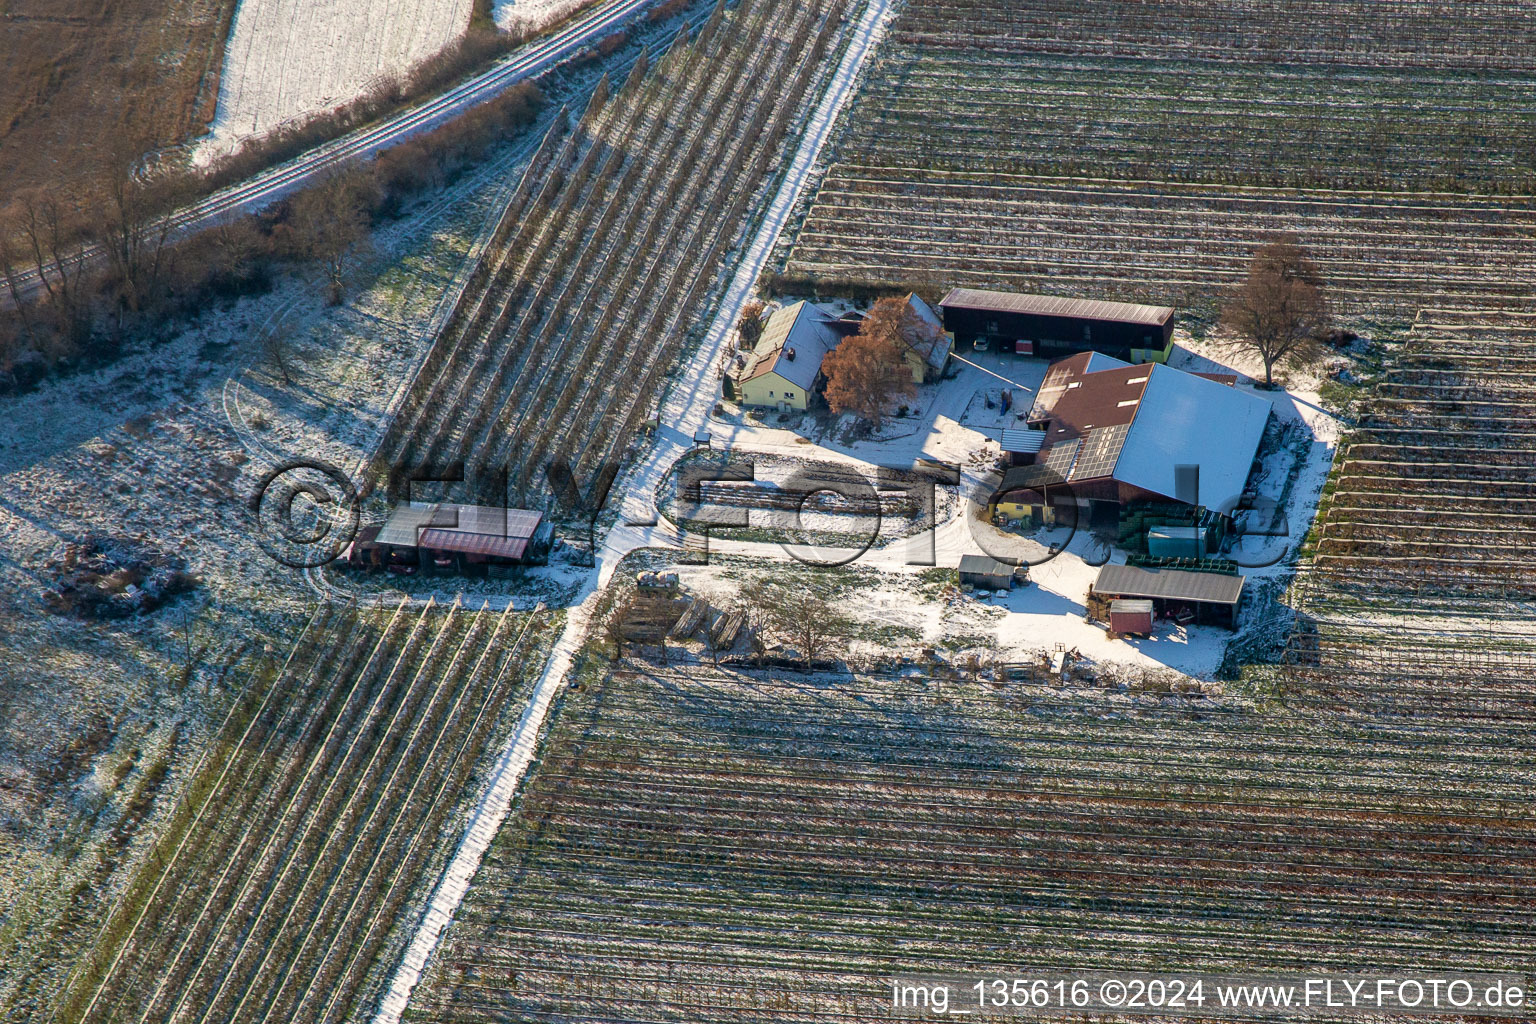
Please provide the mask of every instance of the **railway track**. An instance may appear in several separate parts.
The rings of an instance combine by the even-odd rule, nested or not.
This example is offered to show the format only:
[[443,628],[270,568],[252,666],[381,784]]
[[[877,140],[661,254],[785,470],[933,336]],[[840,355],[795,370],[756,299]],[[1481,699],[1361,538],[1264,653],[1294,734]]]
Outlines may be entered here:
[[[534,42],[438,96],[320,146],[296,158],[239,183],[219,190],[173,215],[173,237],[181,237],[240,215],[253,213],[306,186],[339,165],[371,157],[414,136],[433,129],[499,94],[514,84],[545,73],[621,27],[651,5],[655,0],[613,0],[575,19],[550,37]],[[28,300],[43,285],[35,267],[17,273],[17,286],[21,297]],[[99,262],[105,255],[101,246],[91,246],[73,256],[73,265]]]

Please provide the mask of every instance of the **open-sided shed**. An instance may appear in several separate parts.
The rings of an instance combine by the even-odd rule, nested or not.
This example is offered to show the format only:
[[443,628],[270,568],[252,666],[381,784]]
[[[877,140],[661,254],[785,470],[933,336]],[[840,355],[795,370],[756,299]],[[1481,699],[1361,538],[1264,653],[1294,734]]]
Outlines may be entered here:
[[1080,352],[1100,352],[1136,363],[1147,361],[1161,362],[1167,358],[1171,346],[1174,310],[1168,307],[1077,298],[1014,293],[955,287],[939,303],[945,329],[953,334],[957,343],[985,343],[1007,352],[1053,358]]
[[1126,599],[1150,600],[1157,616],[1177,616],[1187,611],[1193,623],[1221,625],[1235,629],[1244,582],[1243,576],[1222,573],[1107,565],[1102,568],[1088,595],[1088,611],[1096,620],[1109,622],[1114,602]]
[[398,556],[415,557],[422,567],[461,571],[472,568],[517,565],[538,559],[548,546],[549,530],[542,523],[541,512],[444,502],[432,504],[403,504],[395,508],[373,541]]
[[970,586],[980,589],[1011,589],[1015,580],[1015,566],[984,555],[963,555],[959,565],[959,580],[962,585]]

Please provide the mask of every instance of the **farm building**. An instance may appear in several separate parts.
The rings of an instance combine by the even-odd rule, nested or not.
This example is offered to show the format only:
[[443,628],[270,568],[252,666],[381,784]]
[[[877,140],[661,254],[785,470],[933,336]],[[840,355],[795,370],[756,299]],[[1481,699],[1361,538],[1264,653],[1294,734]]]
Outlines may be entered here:
[[969,586],[980,589],[999,590],[1011,590],[1015,581],[1015,567],[987,556],[970,554],[962,556],[958,568],[958,578],[962,586]]
[[[954,343],[954,336],[945,330],[940,315],[914,291],[901,298],[903,305],[902,320],[904,327],[896,341],[902,358],[917,384],[929,383],[941,377],[949,363]],[[856,333],[865,318],[863,313],[851,312],[843,315],[835,326],[848,334]]]
[[991,504],[1006,506],[1008,493],[1021,488],[1038,488],[1041,480],[1065,483],[1076,502],[1098,512],[1098,507],[1136,501],[1173,502],[1203,506],[1229,515],[1238,507],[1271,411],[1270,401],[1236,389],[1233,375],[1189,373],[1158,364],[1129,365],[1101,354],[1084,353],[1056,363],[1048,370],[1026,423],[1040,436],[1026,444],[1015,438],[1009,448],[1013,462],[1036,469],[1036,473],[1006,475]]
[[744,406],[804,411],[821,384],[821,362],[849,330],[849,324],[811,302],[801,301],[775,311],[764,328],[761,338],[735,371],[727,377],[727,397],[738,399]]
[[[1130,616],[1126,601],[1151,601],[1155,615],[1191,624],[1213,624],[1236,628],[1244,580],[1241,575],[1166,569],[1153,569],[1121,565],[1105,565],[1089,591],[1087,605],[1088,614],[1096,620],[1113,624],[1114,606],[1120,604],[1121,613]],[[1116,628],[1117,632],[1134,632]]]
[[364,543],[355,543],[350,558],[356,563],[451,572],[481,575],[492,570],[539,562],[547,556],[553,531],[539,512],[443,502],[432,504],[403,503],[395,508],[381,528]]
[[902,356],[912,373],[915,383],[931,382],[942,375],[948,364],[954,341],[953,335],[945,330],[940,315],[920,297],[910,292],[904,299],[914,330],[903,333],[901,340]]
[[940,303],[943,324],[958,343],[1019,354],[1054,358],[1084,352],[1099,352],[1135,363],[1165,362],[1171,349],[1174,311],[1169,307],[958,288],[951,290]]

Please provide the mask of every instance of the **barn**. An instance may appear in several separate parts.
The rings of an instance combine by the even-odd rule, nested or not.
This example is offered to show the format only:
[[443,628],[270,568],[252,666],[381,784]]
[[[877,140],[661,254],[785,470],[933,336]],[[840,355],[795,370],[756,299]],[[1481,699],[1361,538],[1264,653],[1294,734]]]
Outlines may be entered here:
[[[1231,374],[1193,374],[1158,364],[1131,365],[1098,353],[1078,355],[1051,365],[1025,423],[1037,435],[1026,444],[1016,437],[1005,447],[1016,465],[1033,469],[1045,482],[1063,484],[1077,504],[1107,517],[1125,502],[1174,502],[1204,506],[1226,516],[1237,510],[1273,407],[1267,399],[1237,389]],[[993,500],[994,512],[1013,513],[1007,492],[1040,484],[1027,474],[1006,475]]]
[[1168,307],[965,288],[955,288],[939,303],[944,326],[959,345],[1056,359],[1081,352],[1099,352],[1134,363],[1165,362],[1171,350],[1174,310]]

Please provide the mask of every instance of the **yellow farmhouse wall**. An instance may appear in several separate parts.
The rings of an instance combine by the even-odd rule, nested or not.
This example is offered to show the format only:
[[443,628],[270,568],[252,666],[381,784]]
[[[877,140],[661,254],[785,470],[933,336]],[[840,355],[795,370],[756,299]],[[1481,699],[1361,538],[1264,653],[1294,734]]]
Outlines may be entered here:
[[782,404],[802,412],[807,409],[808,395],[802,387],[770,371],[738,386],[742,405],[777,408]]

